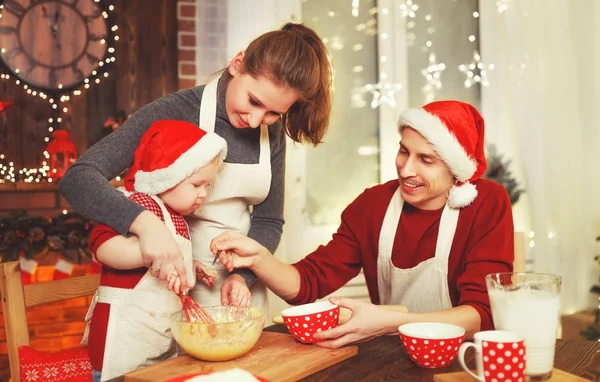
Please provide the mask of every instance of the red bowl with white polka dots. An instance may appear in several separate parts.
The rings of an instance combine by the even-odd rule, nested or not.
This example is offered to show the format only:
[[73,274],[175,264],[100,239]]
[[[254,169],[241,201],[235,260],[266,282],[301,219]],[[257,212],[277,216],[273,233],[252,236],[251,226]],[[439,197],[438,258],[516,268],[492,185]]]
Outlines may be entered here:
[[306,343],[314,343],[320,341],[313,338],[314,333],[334,328],[338,325],[340,310],[339,306],[326,301],[318,302],[296,306],[283,310],[281,313],[284,323],[290,332],[299,342]]
[[443,323],[426,322],[402,324],[398,329],[402,343],[411,360],[419,366],[425,368],[441,368],[446,367],[456,359],[460,345],[464,342],[465,331],[462,327],[455,325]]

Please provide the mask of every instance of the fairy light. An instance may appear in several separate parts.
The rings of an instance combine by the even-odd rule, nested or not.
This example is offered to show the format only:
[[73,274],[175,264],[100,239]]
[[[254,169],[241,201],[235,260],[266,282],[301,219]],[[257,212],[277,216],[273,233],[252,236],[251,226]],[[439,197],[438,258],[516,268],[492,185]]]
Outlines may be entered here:
[[416,12],[419,8],[418,4],[414,4],[412,0],[407,0],[403,2],[405,3],[400,4],[400,8],[402,16],[404,17],[415,18],[416,16]]
[[429,65],[420,72],[426,78],[426,83],[423,87],[422,90],[426,97],[425,103],[431,103],[435,98],[435,92],[442,88],[441,75],[447,66],[443,63],[437,63],[436,57],[435,53],[431,52],[429,56]]
[[489,82],[487,78],[487,70],[485,69],[494,70],[494,64],[486,65],[481,61],[481,57],[477,51],[474,51],[472,62],[469,64],[462,64],[458,66],[459,70],[464,73],[467,77],[464,84],[467,89],[476,83],[479,83],[483,86],[488,86]]
[[496,5],[498,13],[502,13],[506,11],[507,11],[508,7],[507,0],[497,0],[496,3]]
[[[487,70],[492,70],[496,67],[492,64],[487,65],[482,62],[481,56],[475,48],[472,60],[470,64],[462,64],[458,66],[459,71],[460,71],[466,75],[464,86],[468,88],[477,83],[479,83],[483,86],[488,86],[489,82],[487,76]],[[469,35],[468,38],[469,42],[473,43],[478,39],[473,35]],[[477,19],[479,16],[479,12],[473,12],[472,16]]]
[[[0,183],[15,182],[21,180],[28,183],[44,181],[52,182],[52,178],[48,178],[48,174],[50,170],[49,163],[50,155],[45,149],[43,155],[44,159],[41,166],[33,169],[23,168],[17,171],[14,166],[14,162],[10,161],[7,165],[2,163],[7,159],[5,154],[0,153]],[[26,84],[21,85],[21,80],[16,76],[12,76],[8,73],[0,73],[0,80],[14,80],[15,85],[22,86],[27,95],[35,96],[47,101],[56,113],[68,113],[68,108],[59,104],[71,101],[71,96],[77,97],[82,95],[82,89],[69,90],[65,89],[62,83],[57,86],[58,89],[57,100],[48,96],[45,92],[32,89]],[[120,29],[117,24],[112,24],[107,29],[109,37],[101,40],[101,44],[111,44],[107,49],[105,58],[99,61],[98,65],[104,69],[100,72],[95,70],[88,76],[84,78],[83,85],[83,89],[89,89],[92,83],[99,84],[101,78],[108,78],[110,74],[106,69],[106,65],[116,62],[115,53],[115,49],[112,43],[120,40],[116,32]],[[52,118],[48,118],[48,135],[43,138],[45,143],[49,143],[51,139],[51,135],[55,130],[55,123],[61,124],[62,118],[57,116],[56,121]],[[110,4],[100,13],[104,20],[108,19],[111,12],[115,11],[115,6]],[[4,54],[8,51],[0,46],[0,53]],[[21,72],[20,68],[13,69],[16,75]],[[94,3],[101,7],[100,0],[94,0]],[[4,5],[0,4],[0,11],[4,10]],[[0,12],[0,20],[3,16]]]
[[358,17],[359,15],[359,0],[352,0],[352,14],[354,17]]

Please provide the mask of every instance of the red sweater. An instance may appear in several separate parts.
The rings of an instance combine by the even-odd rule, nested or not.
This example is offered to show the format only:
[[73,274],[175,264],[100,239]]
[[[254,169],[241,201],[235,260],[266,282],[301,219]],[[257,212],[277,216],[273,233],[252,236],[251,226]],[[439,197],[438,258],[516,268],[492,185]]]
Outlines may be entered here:
[[[511,206],[507,192],[499,183],[483,179],[474,182],[479,193],[474,202],[461,210],[448,262],[448,284],[452,306],[470,305],[478,311],[481,317],[481,330],[493,329],[493,324],[484,276],[496,272],[511,272],[513,268],[514,252],[514,232]],[[379,305],[379,296],[377,278],[377,257],[379,236],[385,214],[392,196],[398,187],[398,181],[394,180],[365,190],[342,213],[340,226],[329,243],[318,247],[315,251],[294,265],[300,274],[301,286],[298,295],[287,303],[298,304],[310,302],[333,293],[357,275],[363,267],[371,302]],[[411,268],[434,256],[442,209],[431,211],[419,210],[405,202],[392,250],[392,263],[397,267],[403,269]]]

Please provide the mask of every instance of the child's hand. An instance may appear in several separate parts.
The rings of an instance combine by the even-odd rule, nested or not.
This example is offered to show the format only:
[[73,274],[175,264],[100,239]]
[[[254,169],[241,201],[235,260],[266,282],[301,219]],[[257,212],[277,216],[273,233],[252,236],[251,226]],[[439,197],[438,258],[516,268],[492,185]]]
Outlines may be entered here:
[[167,275],[167,277],[168,289],[175,292],[178,296],[181,292],[185,291],[181,289],[181,280],[178,274],[175,270],[174,267]]
[[251,303],[251,294],[245,280],[240,276],[236,274],[230,274],[224,281],[220,289],[221,295],[221,303],[225,306],[232,305],[230,306],[248,307]]
[[244,267],[251,268],[264,253],[268,254],[268,250],[254,240],[240,233],[228,231],[219,235],[212,240],[210,246],[210,250],[215,256],[219,256],[219,261],[225,266],[227,270],[231,272],[233,268],[240,268]]
[[196,273],[197,280],[201,281],[208,287],[212,287],[215,282],[215,278],[219,278],[218,274],[215,269],[205,265],[201,262],[197,260],[193,260],[194,266]]

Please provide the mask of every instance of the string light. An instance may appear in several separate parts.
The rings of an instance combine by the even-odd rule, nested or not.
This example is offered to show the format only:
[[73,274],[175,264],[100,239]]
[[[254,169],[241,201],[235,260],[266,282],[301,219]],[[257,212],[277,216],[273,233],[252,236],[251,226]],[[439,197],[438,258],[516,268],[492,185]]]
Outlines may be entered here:
[[396,107],[397,105],[396,97],[395,96],[398,91],[402,89],[402,85],[397,83],[381,82],[381,81],[376,84],[368,84],[363,87],[364,91],[366,91],[372,94],[373,98],[370,105],[373,110],[383,104],[387,104],[391,107]]
[[468,64],[463,64],[459,65],[459,70],[464,73],[467,77],[464,83],[466,88],[470,88],[473,84],[478,83],[484,86],[488,86],[489,82],[487,78],[487,73],[486,68],[490,70],[494,69],[494,64],[487,65],[481,62],[481,57],[478,52],[479,51],[474,51],[472,63]]
[[429,63],[428,67],[422,70],[421,73],[426,79],[426,83],[422,90],[425,95],[425,103],[429,103],[433,101],[435,97],[436,90],[440,90],[442,87],[442,83],[440,79],[441,74],[445,69],[446,67],[444,63],[437,63],[435,53],[430,53],[429,58]]
[[354,17],[358,17],[359,15],[359,0],[352,0],[352,14]]
[[419,8],[419,6],[415,4],[414,4],[412,0],[405,0],[404,2],[400,4],[400,8],[402,16],[406,18],[406,17],[415,18],[416,16],[416,12]]
[[496,4],[497,10],[499,13],[503,13],[503,12],[507,11],[508,7],[508,0],[496,0]]
[[[36,169],[31,169],[23,168],[15,173],[14,161],[9,162],[7,166],[1,163],[5,158],[5,154],[0,153],[0,183],[14,182],[21,180],[27,183],[45,181],[52,182],[52,179],[48,177],[50,154],[46,151],[43,152],[44,159],[41,166]],[[54,122],[59,123],[62,121],[60,113],[68,113],[68,108],[59,104],[71,101],[71,96],[77,97],[82,95],[81,89],[69,90],[63,89],[63,85],[59,83],[57,98],[60,94],[60,98],[56,100],[42,91],[31,90],[28,85],[24,84],[23,88],[28,95],[35,96],[48,101],[52,109],[57,117],[55,122],[53,118],[49,118],[48,135],[44,137],[44,142],[49,143],[51,134],[54,130]],[[101,70],[95,70],[88,76],[83,81],[85,89],[90,89],[90,83],[99,84],[102,78],[108,78],[109,74],[107,64],[116,62],[115,54],[115,49],[112,44],[120,39],[116,32],[118,29],[118,25],[114,24],[107,29],[109,39],[103,39],[99,42],[104,45],[108,44],[106,56],[97,63]],[[109,12],[114,12],[115,8],[111,3],[101,14],[105,20],[109,18]],[[0,80],[11,80],[11,75],[7,73],[0,73]],[[18,77],[14,76],[14,81],[16,85],[21,85],[21,81]],[[0,53],[6,53],[6,48],[0,48]],[[100,0],[93,1],[101,7]],[[4,10],[4,5],[0,4],[0,11]],[[18,68],[14,70],[17,75],[20,71]],[[3,17],[0,12],[0,19]]]

